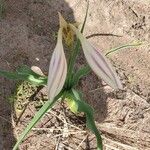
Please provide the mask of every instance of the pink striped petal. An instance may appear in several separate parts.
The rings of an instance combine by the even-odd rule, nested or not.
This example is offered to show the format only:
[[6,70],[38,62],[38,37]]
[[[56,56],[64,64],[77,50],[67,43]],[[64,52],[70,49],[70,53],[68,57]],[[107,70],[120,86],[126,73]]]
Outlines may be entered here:
[[123,88],[120,80],[115,71],[114,71],[112,66],[105,56],[97,49],[94,48],[87,40],[79,31],[80,30],[76,29],[73,25],[70,25],[72,29],[76,34],[79,39],[80,39],[81,43],[84,53],[86,59],[88,63],[91,68],[95,73],[99,77],[100,77],[109,85],[113,88],[116,89],[121,89]]
[[56,46],[52,55],[51,61],[50,62],[48,78],[48,96],[49,100],[53,100],[55,96],[57,96],[62,89],[65,82],[66,77],[67,73],[67,64],[63,48],[62,41],[62,28],[60,28],[58,32],[58,37]]

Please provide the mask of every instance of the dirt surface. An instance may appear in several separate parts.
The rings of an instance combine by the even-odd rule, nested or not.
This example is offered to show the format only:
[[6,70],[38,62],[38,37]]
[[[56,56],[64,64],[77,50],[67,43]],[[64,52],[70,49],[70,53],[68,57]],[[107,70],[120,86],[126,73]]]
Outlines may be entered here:
[[[114,91],[99,79],[92,73],[89,76],[82,79],[79,84],[79,88],[85,93],[85,98],[95,109],[95,116],[98,126],[102,133],[106,150],[150,150],[150,73],[150,2],[147,0],[103,0],[99,1],[95,0],[90,0],[89,14],[87,20],[86,28],[84,33],[93,44],[105,53],[110,49],[128,43],[140,40],[144,45],[134,48],[123,49],[108,56],[114,65],[124,85],[124,91]],[[46,75],[48,71],[48,67],[52,52],[55,46],[58,27],[58,16],[57,11],[61,12],[66,19],[71,22],[82,22],[84,18],[87,2],[82,0],[65,0],[19,0],[5,0],[5,12],[3,17],[0,21],[0,68],[13,71],[21,64],[39,66]],[[0,149],[11,150],[18,135],[31,118],[36,110],[31,111],[29,110],[32,105],[28,108],[21,122],[16,126],[12,118],[12,109],[8,99],[16,89],[15,82],[1,78],[0,79],[1,88],[0,93]],[[21,150],[30,150],[34,149],[39,150],[50,150],[58,148],[59,138],[55,138],[55,143],[50,139],[55,135],[48,131],[43,130],[46,128],[51,129],[55,121],[58,127],[63,127],[64,124],[59,121],[50,113],[48,117],[54,117],[50,122],[46,116],[24,142],[21,147]],[[85,132],[81,135],[81,138],[77,143],[73,142],[74,146],[72,149],[76,149],[84,139],[83,145],[78,149],[86,149],[87,138],[82,138],[89,135]],[[85,61],[82,54],[78,59],[78,66],[83,65]],[[82,128],[84,132],[85,130],[83,121]],[[36,131],[40,128],[45,128],[41,131]],[[42,123],[48,120],[48,124]],[[75,122],[71,123],[77,126]],[[69,140],[67,144],[71,143]],[[70,145],[67,145],[64,149]],[[73,130],[73,128],[68,129]]]

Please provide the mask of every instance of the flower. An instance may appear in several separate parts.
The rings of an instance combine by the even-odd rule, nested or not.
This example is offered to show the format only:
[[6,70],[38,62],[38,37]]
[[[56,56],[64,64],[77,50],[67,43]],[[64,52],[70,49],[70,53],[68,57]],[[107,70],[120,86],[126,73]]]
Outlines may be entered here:
[[62,41],[63,37],[65,41],[68,46],[72,44],[74,39],[73,37],[75,33],[77,37],[80,40],[85,57],[89,65],[96,75],[101,78],[109,85],[113,88],[116,89],[122,89],[122,85],[115,71],[114,71],[112,66],[105,56],[97,49],[92,46],[77,28],[72,24],[68,24],[63,18],[59,12],[60,27],[58,33],[57,43],[51,58],[49,69],[48,80],[48,99],[53,100],[56,95],[61,91],[64,85],[66,79],[67,73],[67,64],[65,56]]
[[53,53],[52,56],[50,63],[49,69],[48,80],[48,98],[51,100],[53,100],[55,96],[57,96],[62,89],[65,82],[65,81],[67,74],[67,64],[63,48],[62,41],[62,28],[60,28],[58,32],[58,34],[57,43]]
[[118,77],[115,71],[114,71],[112,66],[105,56],[97,49],[93,47],[81,33],[80,31],[71,24],[70,25],[71,29],[75,32],[81,43],[84,54],[87,61],[92,70],[94,71],[97,76],[101,78],[109,85],[113,88],[116,89],[122,89],[122,85],[119,78]]

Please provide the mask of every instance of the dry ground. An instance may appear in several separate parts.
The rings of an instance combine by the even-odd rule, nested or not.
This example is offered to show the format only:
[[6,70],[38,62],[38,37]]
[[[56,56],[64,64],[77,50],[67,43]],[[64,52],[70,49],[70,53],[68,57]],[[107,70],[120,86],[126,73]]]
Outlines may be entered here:
[[[102,133],[106,150],[150,150],[150,61],[150,4],[149,0],[100,0],[90,0],[90,8],[84,35],[88,37],[90,41],[105,53],[111,48],[124,44],[139,40],[145,43],[140,47],[124,49],[114,53],[109,56],[122,80],[124,87],[124,91],[116,92],[111,89],[107,86],[101,86],[105,84],[92,73],[87,77],[82,79],[79,86],[85,94],[85,98],[95,109],[95,116],[98,126]],[[35,65],[41,68],[44,73],[47,74],[50,57],[56,42],[55,36],[58,29],[58,16],[57,11],[61,12],[66,19],[72,22],[82,22],[83,20],[86,8],[86,0],[44,0],[5,0],[5,11],[3,19],[0,20],[0,69],[14,70],[23,63],[30,66]],[[93,149],[87,146],[89,142],[93,147],[96,146],[88,141],[94,135],[87,136],[88,132],[84,131],[84,117],[75,117],[71,120],[77,120],[80,122],[72,122],[70,123],[82,129],[81,131],[77,129],[74,131],[74,127],[67,126],[67,130],[77,132],[83,132],[80,140],[69,141],[70,135],[61,139],[55,136],[63,132],[54,132],[54,124],[58,127],[64,127],[66,119],[63,121],[64,116],[70,120],[73,116],[71,113],[68,118],[61,108],[62,106],[58,104],[60,111],[54,107],[53,115],[49,112],[46,116],[22,145],[20,150],[42,150],[52,150],[57,148],[64,149],[74,144],[73,149],[84,147],[84,149]],[[22,118],[18,126],[14,126],[12,115],[12,109],[8,101],[8,99],[16,88],[14,82],[1,78],[0,83],[1,87],[0,94],[0,149],[5,150],[11,150],[16,138],[16,133],[20,133],[23,129],[34,113],[34,109],[30,111],[30,106]],[[78,66],[82,65],[85,61],[82,55],[78,59]],[[58,143],[62,143],[66,141],[67,145],[63,145],[62,148],[59,147]],[[62,118],[59,120],[54,113],[60,113]],[[53,136],[56,140],[51,140]]]

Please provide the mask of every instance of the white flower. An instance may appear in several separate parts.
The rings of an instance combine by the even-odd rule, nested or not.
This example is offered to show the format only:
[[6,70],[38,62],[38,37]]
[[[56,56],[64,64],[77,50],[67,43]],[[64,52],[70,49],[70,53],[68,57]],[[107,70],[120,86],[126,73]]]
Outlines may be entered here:
[[112,66],[105,56],[100,52],[100,50],[94,48],[81,33],[78,29],[71,24],[70,25],[71,29],[75,32],[81,43],[85,57],[88,63],[91,68],[95,73],[98,77],[102,78],[105,82],[113,88],[116,89],[122,89],[122,85],[119,78],[118,77],[115,71],[114,71]]
[[62,89],[65,82],[66,77],[67,73],[67,64],[63,48],[62,41],[62,28],[60,28],[58,32],[58,37],[56,46],[52,55],[51,61],[50,62],[48,78],[48,96],[49,100],[53,100],[55,96],[57,96]]
[[[94,48],[87,40],[82,34],[74,25],[70,24],[67,23],[59,13],[60,25],[60,27],[58,33],[57,43],[51,58],[49,69],[48,80],[48,98],[51,100],[53,100],[55,96],[57,96],[62,89],[64,85],[66,79],[67,73],[67,64],[64,52],[62,41],[62,37],[66,38],[67,42],[69,41],[69,45],[71,40],[72,42],[74,32],[80,41],[84,52],[85,57],[88,63],[91,68],[95,73],[98,77],[102,78],[105,82],[113,88],[116,89],[122,89],[122,85],[115,71],[114,71],[112,66],[105,56],[97,49]],[[68,39],[69,36],[71,39],[70,41],[69,37]]]

